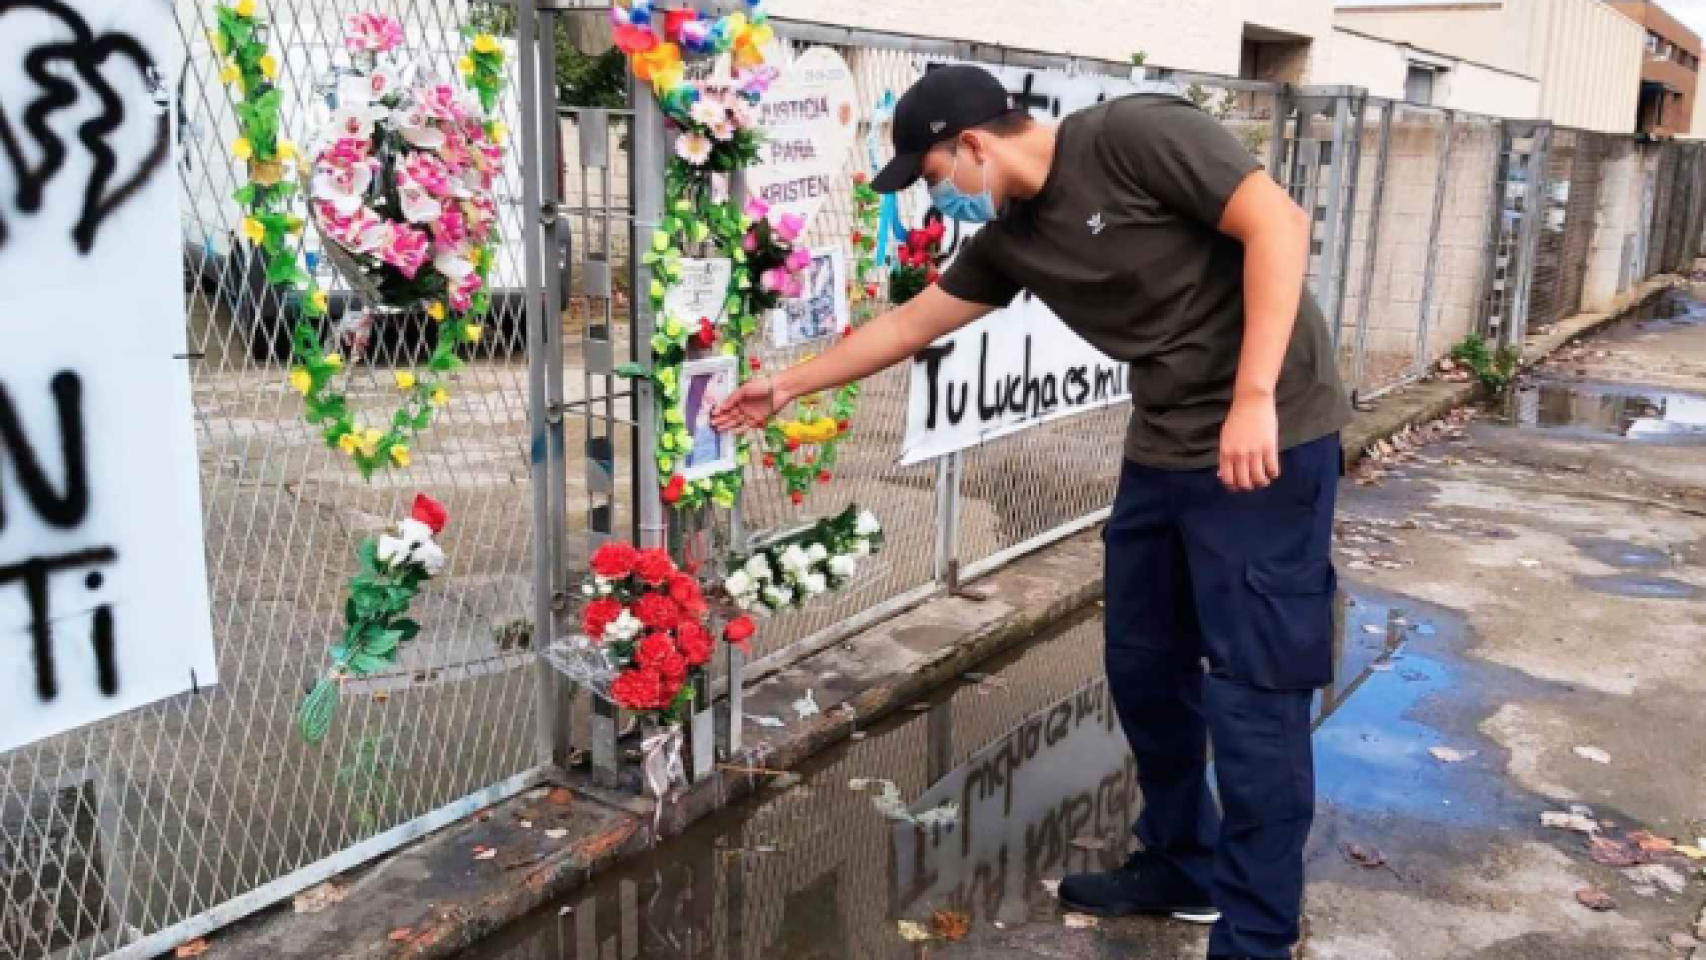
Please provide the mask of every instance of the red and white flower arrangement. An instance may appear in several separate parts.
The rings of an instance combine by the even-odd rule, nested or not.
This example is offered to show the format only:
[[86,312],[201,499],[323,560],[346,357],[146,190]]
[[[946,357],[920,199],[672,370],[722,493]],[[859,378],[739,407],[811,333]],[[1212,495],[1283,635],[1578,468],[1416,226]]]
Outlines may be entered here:
[[403,307],[445,302],[458,314],[473,310],[489,276],[489,244],[495,237],[499,218],[492,188],[504,161],[504,127],[489,117],[480,82],[485,76],[476,59],[501,57],[494,41],[476,42],[476,53],[461,64],[469,85],[444,83],[390,57],[405,42],[402,27],[395,20],[376,14],[358,14],[350,18],[345,41],[356,67],[339,77],[334,112],[313,141],[310,167],[305,176],[314,220],[351,282],[384,306]]
[[[608,543],[595,552],[590,561],[592,576],[582,588],[587,601],[581,615],[582,636],[569,644],[553,644],[549,659],[561,670],[625,710],[652,715],[666,723],[678,722],[689,710],[693,700],[692,673],[707,666],[716,650],[716,639],[708,625],[709,608],[697,579],[680,569],[662,549],[637,549],[625,543]],[[739,617],[724,629],[724,641],[744,647],[756,629],[749,618]]]

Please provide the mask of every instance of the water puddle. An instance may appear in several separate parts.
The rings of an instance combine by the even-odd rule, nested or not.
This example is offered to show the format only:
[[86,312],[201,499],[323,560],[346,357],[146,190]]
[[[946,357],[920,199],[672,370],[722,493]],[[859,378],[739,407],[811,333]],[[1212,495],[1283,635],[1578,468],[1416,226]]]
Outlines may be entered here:
[[1638,599],[1684,600],[1697,598],[1704,592],[1694,585],[1668,577],[1628,574],[1599,576],[1578,575],[1575,579],[1577,584],[1587,589],[1604,594]]
[[1507,402],[1506,419],[1520,428],[1551,430],[1589,436],[1616,436],[1640,441],[1706,443],[1706,397],[1586,381],[1532,380],[1512,391]]
[[1674,559],[1668,552],[1660,549],[1606,538],[1580,538],[1571,542],[1586,556],[1608,566],[1623,569],[1647,569],[1666,568],[1673,565]]
[[1696,327],[1706,322],[1706,305],[1685,290],[1672,290],[1658,297],[1636,312],[1632,317],[1615,325],[1600,338],[1611,341],[1628,341],[1675,330]]
[[[966,956],[985,956],[989,938],[1024,928],[1059,935],[1058,909],[1044,882],[1068,873],[1112,868],[1124,860],[1141,801],[1134,768],[1102,674],[1101,620],[1091,617],[1039,641],[807,766],[799,785],[726,810],[661,848],[599,878],[569,901],[550,906],[465,955],[486,960],[587,960],[765,955],[790,960],[915,957],[918,949],[900,936],[897,920],[927,921],[939,909],[969,917],[974,935],[954,949]],[[1415,620],[1402,599],[1360,590],[1342,604],[1338,682],[1318,697],[1318,773],[1322,795],[1355,807],[1456,815],[1439,802],[1441,770],[1424,753],[1440,736],[1410,716],[1421,700],[1453,683],[1453,671],[1435,659],[1407,654],[1405,645],[1455,627]],[[864,777],[893,781],[913,815],[954,804],[959,816],[925,828],[885,817],[873,803],[873,790],[850,790],[849,781]],[[1102,931],[1105,955],[1149,955],[1165,938],[1186,936],[1168,926]]]

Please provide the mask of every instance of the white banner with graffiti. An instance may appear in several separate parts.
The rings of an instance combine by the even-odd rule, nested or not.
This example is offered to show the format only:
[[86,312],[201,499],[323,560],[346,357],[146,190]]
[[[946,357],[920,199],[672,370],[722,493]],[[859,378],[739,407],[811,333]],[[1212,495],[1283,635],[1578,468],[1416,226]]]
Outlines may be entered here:
[[[180,73],[171,4],[130,0],[71,0],[61,6],[13,12],[0,19],[0,45],[11,54],[0,72],[0,106],[10,133],[23,147],[0,158],[12,168],[0,204],[0,329],[5,335],[0,354],[0,752],[217,681],[206,583],[197,456],[189,380],[177,196],[173,173],[171,79]],[[22,65],[32,57],[42,58],[39,80]]]

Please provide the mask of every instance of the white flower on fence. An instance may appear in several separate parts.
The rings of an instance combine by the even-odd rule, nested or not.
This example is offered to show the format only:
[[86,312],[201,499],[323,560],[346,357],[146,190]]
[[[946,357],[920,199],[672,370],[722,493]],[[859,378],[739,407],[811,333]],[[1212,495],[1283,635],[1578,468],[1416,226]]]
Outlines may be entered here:
[[842,588],[856,576],[859,566],[857,558],[870,555],[882,541],[882,528],[873,514],[850,507],[842,514],[762,544],[751,557],[734,561],[733,570],[722,583],[729,600],[742,611],[773,614]]

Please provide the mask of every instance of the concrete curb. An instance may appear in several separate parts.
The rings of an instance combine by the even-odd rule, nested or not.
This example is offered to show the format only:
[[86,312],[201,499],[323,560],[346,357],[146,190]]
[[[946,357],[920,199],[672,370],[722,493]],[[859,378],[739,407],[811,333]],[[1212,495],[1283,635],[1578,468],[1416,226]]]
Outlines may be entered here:
[[[532,912],[581,888],[597,873],[686,829],[695,821],[763,787],[763,775],[720,771],[668,807],[654,830],[649,804],[599,791],[575,774],[561,779],[573,792],[536,790],[445,829],[382,861],[332,881],[341,897],[321,910],[301,914],[278,908],[225,930],[210,941],[209,957],[346,958],[353,960],[438,960],[452,956]],[[1101,543],[1092,532],[1053,545],[978,582],[980,599],[941,595],[762,681],[747,694],[746,713],[786,718],[785,729],[744,730],[749,745],[733,766],[787,770],[932,690],[1101,598]],[[1373,411],[1359,412],[1344,434],[1347,466],[1354,465],[1372,445],[1413,424],[1433,419],[1484,394],[1480,384],[1427,382],[1390,396]],[[1614,322],[1681,280],[1667,275],[1642,283],[1605,313],[1578,315],[1528,339],[1524,352],[1525,366]],[[814,717],[796,720],[791,704],[810,691],[823,712]]]

